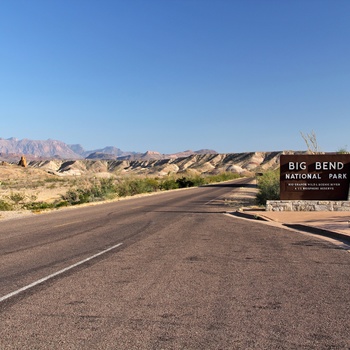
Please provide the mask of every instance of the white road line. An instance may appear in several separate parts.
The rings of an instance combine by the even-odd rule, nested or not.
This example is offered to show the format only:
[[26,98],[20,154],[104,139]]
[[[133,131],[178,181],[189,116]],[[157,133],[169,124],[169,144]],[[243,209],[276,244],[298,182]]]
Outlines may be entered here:
[[85,263],[91,260],[112,250],[122,245],[124,243],[119,243],[100,252],[81,261],[67,267],[52,274],[38,280],[30,284],[10,293],[2,297],[0,297],[0,303],[18,294],[34,287],[47,281],[48,280],[53,278],[65,272]]

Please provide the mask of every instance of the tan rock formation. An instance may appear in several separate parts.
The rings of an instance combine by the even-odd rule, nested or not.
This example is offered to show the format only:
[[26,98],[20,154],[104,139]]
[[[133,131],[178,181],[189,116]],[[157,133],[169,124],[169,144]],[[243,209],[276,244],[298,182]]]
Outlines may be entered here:
[[23,155],[22,155],[20,160],[18,164],[18,165],[23,167],[27,167],[27,161],[25,156]]

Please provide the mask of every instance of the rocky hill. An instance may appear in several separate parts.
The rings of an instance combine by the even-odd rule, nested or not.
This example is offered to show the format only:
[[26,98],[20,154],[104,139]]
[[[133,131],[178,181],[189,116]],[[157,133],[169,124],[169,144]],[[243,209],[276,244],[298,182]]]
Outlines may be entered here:
[[60,160],[30,161],[29,166],[46,170],[48,172],[59,175],[73,175],[77,176],[82,175],[101,173],[101,175],[122,175],[126,174],[163,176],[169,174],[176,174],[188,171],[199,174],[213,174],[226,171],[249,175],[268,169],[273,169],[279,167],[279,157],[282,152],[252,152],[248,153],[216,154],[194,154],[187,157],[164,159],[132,160],[78,160],[64,161]]

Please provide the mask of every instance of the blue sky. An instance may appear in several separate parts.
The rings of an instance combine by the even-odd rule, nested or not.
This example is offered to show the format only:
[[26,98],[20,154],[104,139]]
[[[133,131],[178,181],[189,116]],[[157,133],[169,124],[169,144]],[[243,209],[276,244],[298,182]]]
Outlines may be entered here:
[[307,148],[300,134],[314,131],[322,151],[335,151],[350,146],[350,0],[47,0],[0,0],[0,138],[14,137],[40,140],[55,139],[71,144],[78,143],[88,150],[110,146],[115,146],[125,151],[140,151],[153,150],[166,153],[207,148],[223,153],[256,151],[303,150]]

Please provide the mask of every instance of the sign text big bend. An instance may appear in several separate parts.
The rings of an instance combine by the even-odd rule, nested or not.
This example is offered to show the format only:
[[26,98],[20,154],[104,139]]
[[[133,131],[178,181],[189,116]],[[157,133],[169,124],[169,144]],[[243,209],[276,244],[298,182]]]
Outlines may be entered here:
[[320,155],[281,155],[280,160],[280,200],[348,200],[350,179],[350,154],[324,154]]

